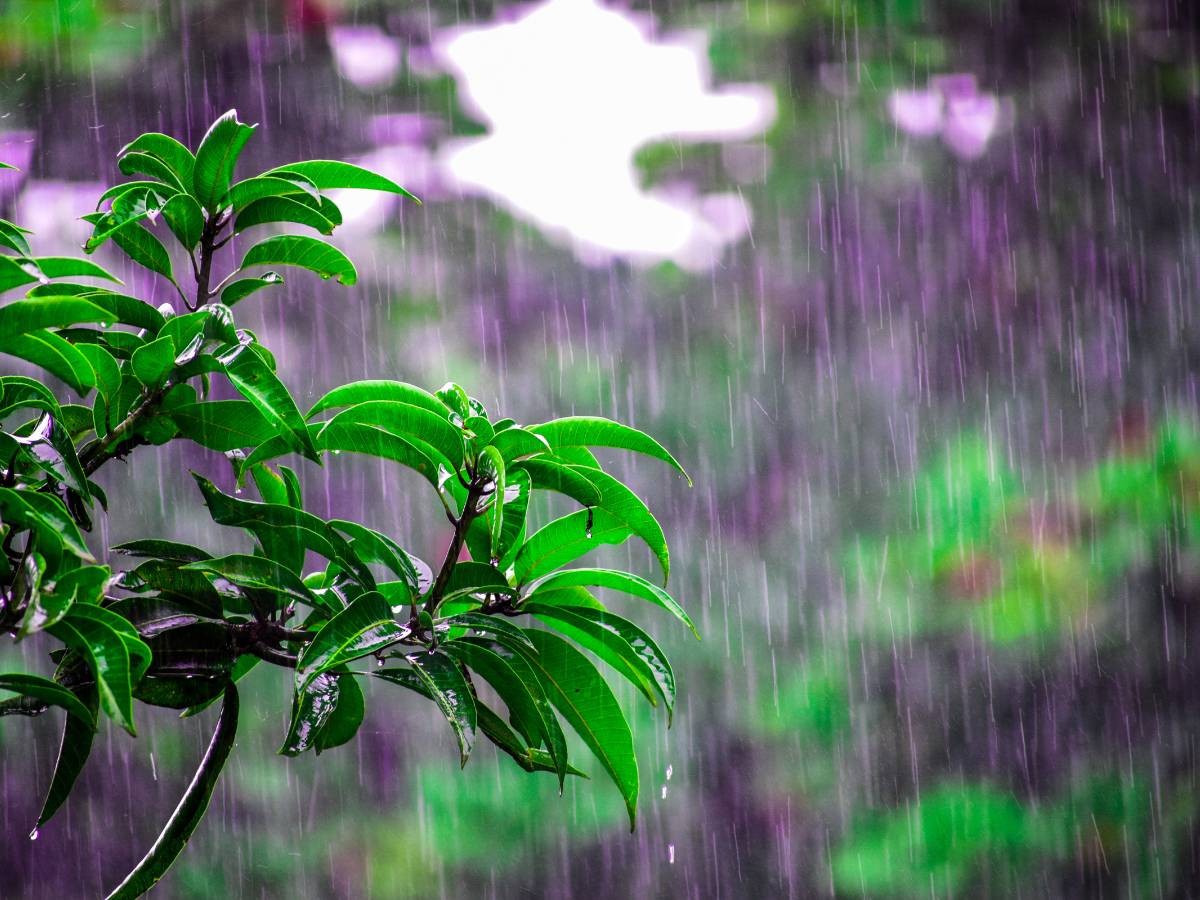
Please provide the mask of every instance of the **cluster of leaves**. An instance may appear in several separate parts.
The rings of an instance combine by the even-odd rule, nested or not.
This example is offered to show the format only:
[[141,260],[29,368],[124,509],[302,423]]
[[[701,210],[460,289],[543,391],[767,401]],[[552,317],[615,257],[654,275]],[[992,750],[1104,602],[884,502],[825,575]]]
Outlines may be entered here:
[[[787,784],[809,796],[838,796],[848,772],[838,766],[838,753],[854,743],[854,721],[880,731],[895,714],[890,699],[872,690],[872,670],[890,682],[897,632],[932,657],[966,633],[987,641],[994,654],[986,676],[997,698],[985,711],[990,723],[1037,713],[1020,706],[1023,694],[1013,683],[1001,660],[1037,653],[1042,677],[1054,685],[1058,663],[1045,649],[1061,649],[1084,624],[1105,670],[1132,666],[1131,654],[1165,652],[1160,625],[1149,625],[1147,644],[1114,642],[1108,632],[1130,634],[1122,587],[1171,547],[1174,554],[1194,552],[1200,543],[1200,432],[1186,420],[1167,418],[1156,427],[1139,423],[1123,429],[1121,445],[1093,465],[1062,479],[1054,492],[1035,492],[1006,461],[1001,448],[975,434],[959,435],[913,478],[898,526],[884,540],[857,539],[845,567],[871,612],[847,642],[817,648],[750,711],[750,726],[765,739],[812,749],[770,782]],[[830,854],[830,875],[839,894],[910,896],[960,893],[982,876],[1013,879],[1003,890],[1018,894],[1034,871],[1069,865],[1122,866],[1149,891],[1161,875],[1163,851],[1178,840],[1180,810],[1194,810],[1194,790],[1175,775],[1159,845],[1129,838],[1151,830],[1150,770],[1144,749],[1135,743],[1122,750],[1117,768],[1100,754],[1067,785],[1022,802],[997,784],[924,772],[925,787],[900,809],[862,809]],[[1157,713],[1166,731],[1181,713],[1163,699]],[[956,660],[944,677],[970,678]],[[1150,670],[1156,663],[1142,655],[1136,664]],[[960,746],[955,759],[970,759]]]
[[1019,878],[1047,858],[1069,861],[1079,852],[1091,861],[1124,858],[1146,826],[1149,810],[1148,786],[1135,779],[1093,776],[1067,789],[1062,797],[1041,806],[1024,806],[1011,794],[986,783],[945,782],[927,790],[906,809],[862,819],[831,856],[832,878],[840,893],[874,896],[919,896],[961,893],[984,866],[989,868],[993,885],[1002,884],[1004,893],[1019,893]]
[[948,444],[943,455],[914,478],[903,517],[909,526],[878,540],[860,539],[846,556],[845,569],[852,586],[863,600],[877,606],[867,620],[889,636],[896,630],[915,635],[970,629],[999,646],[1034,639],[1051,645],[1089,614],[1088,597],[1104,596],[1117,581],[1149,558],[1163,534],[1179,527],[1187,544],[1200,537],[1200,506],[1195,501],[1195,487],[1200,477],[1200,435],[1185,421],[1170,421],[1131,439],[1129,445],[1065,482],[1049,497],[1023,489],[1019,474],[1007,463],[1002,449],[979,437],[965,434]]
[[[68,713],[61,749],[38,828],[63,804],[88,757],[101,711],[134,735],[134,700],[194,714],[220,701],[220,718],[199,770],[156,844],[112,896],[136,897],[161,877],[197,825],[236,736],[239,679],[262,661],[294,670],[294,700],[280,753],[322,752],[351,740],[363,719],[365,675],[405,687],[436,703],[452,727],[464,766],[481,732],[525,771],[582,775],[570,762],[561,718],[577,733],[621,792],[633,826],[639,784],[632,735],[614,694],[583,648],[627,679],[653,704],[673,709],[676,685],[669,661],[641,627],[605,609],[593,589],[611,589],[654,604],[696,631],[684,610],[656,583],[626,571],[565,567],[595,548],[638,538],[654,552],[666,582],[670,559],[663,530],[640,498],[600,466],[590,447],[619,448],[655,457],[687,475],[670,453],[645,433],[604,418],[570,417],[530,426],[495,418],[455,383],[434,393],[396,381],[364,381],[336,388],[303,413],[277,374],[273,355],[233,319],[234,305],[283,279],[263,266],[297,266],[350,285],[357,277],[351,261],[332,244],[301,234],[276,234],[253,244],[224,280],[213,283],[220,250],[233,235],[267,223],[288,223],[330,234],[342,218],[328,190],[355,188],[409,194],[386,178],[344,162],[308,160],[235,181],[236,159],[254,130],[229,112],[214,123],[194,153],[165,134],[144,134],[120,151],[119,169],[139,178],[104,191],[86,251],[111,241],[132,260],[177,287],[185,311],[153,306],[111,288],[59,280],[78,276],[120,284],[110,273],[86,259],[33,257],[25,229],[0,220],[0,292],[31,286],[23,296],[0,305],[0,350],[54,376],[87,402],[63,403],[46,382],[22,375],[0,376],[0,541],[0,629],[20,640],[39,634],[55,639],[53,678],[18,672],[0,676],[0,687],[16,695],[0,704],[0,714],[36,715],[55,705]],[[176,439],[189,440],[231,459],[239,483],[254,483],[260,502],[225,493],[204,477],[194,477],[213,523],[243,530],[251,544],[245,552],[217,557],[198,547],[152,537],[109,548],[134,562],[117,574],[94,557],[83,536],[108,500],[92,476],[109,460]],[[411,468],[427,480],[454,530],[446,555],[436,570],[367,525],[305,512],[299,477],[278,459],[293,454],[319,465],[330,452],[367,454]],[[526,520],[532,494],[538,490],[564,494],[582,508],[535,528]],[[191,262],[195,293],[185,294],[156,226],[162,222]],[[210,400],[212,378],[226,379],[241,399]],[[476,688],[487,683],[508,714],[492,709]]]

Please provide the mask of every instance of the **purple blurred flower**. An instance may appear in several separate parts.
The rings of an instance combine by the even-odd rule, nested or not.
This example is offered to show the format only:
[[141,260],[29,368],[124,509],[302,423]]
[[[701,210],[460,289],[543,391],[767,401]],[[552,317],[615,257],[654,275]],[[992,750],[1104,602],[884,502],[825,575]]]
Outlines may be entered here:
[[356,86],[365,90],[386,87],[394,80],[401,63],[401,50],[399,41],[376,26],[334,26],[329,29],[328,38],[339,73]]
[[900,129],[916,137],[928,137],[936,134],[941,130],[943,123],[944,99],[941,93],[934,90],[897,90],[892,93],[888,101],[888,110],[893,120]]
[[974,159],[981,155],[1000,124],[1002,107],[997,95],[979,92],[975,76],[969,73],[957,73],[932,78],[929,87],[923,90],[894,90],[888,98],[888,114],[899,129],[917,138],[927,138],[939,134],[947,147],[957,156],[964,159]]

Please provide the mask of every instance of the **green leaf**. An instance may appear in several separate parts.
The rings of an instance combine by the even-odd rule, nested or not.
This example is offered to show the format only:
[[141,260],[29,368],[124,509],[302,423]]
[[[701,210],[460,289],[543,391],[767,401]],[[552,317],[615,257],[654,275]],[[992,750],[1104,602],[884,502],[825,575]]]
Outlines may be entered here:
[[302,175],[309,179],[322,191],[336,189],[365,189],[399,194],[419,203],[419,199],[391,180],[363,168],[344,162],[328,160],[314,160],[294,163],[278,167],[264,174],[270,175],[281,172],[288,172]]
[[502,554],[500,548],[503,537],[504,515],[504,507],[506,495],[507,476],[505,464],[502,456],[496,448],[488,446],[483,449],[481,457],[491,461],[492,477],[492,498],[487,514],[490,527],[491,558],[499,559]]
[[[139,265],[166,278],[175,284],[170,258],[165,248],[156,236],[142,226],[137,220],[128,222],[113,230],[110,234],[111,238],[129,258]],[[94,224],[105,218],[100,214],[89,214],[81,218]]]
[[188,544],[159,539],[143,539],[116,545],[111,548],[115,552],[132,557],[157,558],[182,562],[190,562],[212,558],[208,552]]
[[119,183],[108,188],[101,194],[96,204],[97,211],[106,201],[122,196],[131,191],[138,189],[151,189],[169,192],[176,189],[159,181],[141,180]]
[[204,224],[203,210],[190,194],[180,193],[171,197],[161,209],[162,216],[182,247],[190,252],[196,247],[202,236]]
[[31,250],[24,235],[30,232],[4,219],[0,219],[0,246],[8,248],[23,256],[31,256]]
[[294,757],[308,750],[313,744],[332,716],[338,702],[340,693],[339,676],[332,673],[324,673],[297,687],[293,701],[292,715],[288,732],[278,753],[285,756]]
[[164,325],[166,320],[161,312],[143,300],[90,285],[61,282],[54,282],[30,288],[27,297],[76,297],[108,311],[110,315],[106,322],[120,322],[157,334]]
[[14,336],[6,340],[0,351],[25,360],[44,369],[64,382],[82,395],[86,395],[95,385],[96,374],[87,359],[75,346],[56,334],[47,330],[38,330]]
[[298,224],[311,227],[325,235],[331,235],[336,225],[319,212],[308,205],[288,197],[268,197],[250,203],[238,215],[234,224],[234,233],[238,234],[250,228],[264,224],[281,222]]
[[601,502],[601,492],[587,475],[549,459],[529,459],[512,463],[512,470],[525,471],[530,477],[534,489],[549,490],[561,493],[575,500],[585,507],[598,506]]
[[524,457],[536,456],[550,453],[550,447],[546,439],[518,427],[513,427],[496,433],[490,444],[498,450],[507,464]]
[[675,680],[669,661],[653,639],[633,623],[611,613],[583,607],[548,605],[526,602],[523,609],[562,633],[593,653],[627,678],[653,705],[657,705],[655,693],[663,700],[670,722],[675,704]]
[[501,572],[494,567],[485,563],[473,561],[463,561],[457,563],[445,585],[440,601],[443,605],[459,598],[474,594],[500,593],[513,595],[517,593],[515,588],[511,587]]
[[243,124],[237,118],[236,110],[229,110],[215,121],[203,138],[197,150],[192,183],[193,194],[201,205],[210,215],[221,209],[232,180],[235,167],[242,150],[257,126]]
[[41,590],[31,599],[22,620],[16,639],[21,640],[32,634],[50,627],[66,616],[74,603],[98,604],[102,598],[111,573],[107,566],[86,566],[56,575],[53,591]]
[[142,679],[134,690],[135,699],[145,704],[172,709],[183,710],[214,701],[223,695],[228,685],[228,679],[224,676],[181,674],[159,675],[157,672]]
[[305,421],[290,393],[270,368],[248,343],[218,348],[215,353],[231,383],[277,429],[291,436],[296,448],[307,458],[315,462],[319,460]]
[[73,693],[56,682],[39,676],[20,673],[0,674],[0,689],[36,699],[47,705],[59,706],[90,728],[95,729],[95,717],[84,703]]
[[604,510],[580,510],[552,521],[537,531],[519,550],[514,561],[510,580],[517,585],[524,584],[557,569],[603,544],[621,544],[633,534],[629,526]]
[[525,657],[537,673],[549,699],[591,750],[615,784],[626,804],[632,831],[635,825],[639,786],[638,769],[631,732],[624,716],[607,683],[587,658],[562,639],[544,631],[527,631],[528,637],[539,653]]
[[655,440],[642,432],[621,423],[598,417],[566,417],[538,425],[530,426],[527,430],[545,438],[553,448],[578,446],[585,447],[608,447],[628,450],[651,456],[669,464],[687,478],[690,486],[692,480],[671,454]]
[[256,486],[262,501],[268,503],[291,505],[288,501],[288,493],[286,485],[281,476],[264,464],[255,464],[249,468],[250,475]]
[[163,183],[155,187],[164,188],[172,188],[176,190],[186,190],[187,186],[180,182],[178,178],[167,163],[155,156],[145,152],[131,152],[122,156],[118,161],[118,168],[124,175],[146,175]]
[[326,605],[305,586],[298,575],[270,559],[244,554],[233,554],[215,559],[204,559],[189,563],[180,568],[186,571],[196,571],[210,573],[219,576],[236,585],[271,592],[287,600],[294,600],[314,608],[322,608]]
[[164,829],[149,852],[121,884],[108,896],[108,900],[131,900],[140,896],[156,884],[182,851],[207,809],[219,775],[226,762],[235,740],[239,710],[238,689],[231,683],[226,690],[223,705],[213,736],[196,773]]
[[135,188],[117,197],[108,213],[86,217],[94,226],[93,234],[84,245],[85,252],[92,253],[119,230],[149,218],[153,220],[165,205],[170,197],[174,195],[171,189],[159,186],[152,188]]
[[[393,461],[412,469],[420,474],[436,489],[440,485],[438,479],[440,456],[433,448],[414,439],[406,438],[366,425],[341,422],[324,426],[313,440],[319,450],[359,453]],[[448,461],[443,461],[446,468],[450,465]]]
[[323,673],[335,667],[386,648],[409,636],[410,630],[396,622],[390,606],[380,593],[372,591],[364,594],[334,616],[320,629],[301,655],[296,670],[296,682],[299,689]]
[[511,722],[524,739],[526,746],[538,747],[544,739],[554,758],[559,761],[561,774],[565,775],[565,743],[556,747],[551,737],[551,726],[543,718],[543,714],[552,719],[553,715],[548,706],[540,707],[532,694],[513,668],[504,659],[483,646],[465,641],[453,641],[442,645],[442,650],[475,672],[490,684],[508,708]]
[[259,200],[295,194],[307,194],[315,198],[319,196],[318,189],[305,177],[292,173],[266,173],[239,182],[231,187],[226,201],[235,212],[239,212]]
[[633,574],[614,570],[591,568],[580,568],[553,573],[531,585],[526,600],[540,599],[541,595],[560,589],[579,586],[599,587],[617,590],[659,606],[673,615],[689,629],[699,641],[700,636],[692,621],[685,611],[667,592],[647,580]]
[[111,321],[112,315],[106,310],[84,299],[67,296],[40,296],[10,303],[0,307],[0,346],[15,336],[48,328],[65,327],[85,322],[94,323]]
[[170,417],[177,425],[182,436],[210,449],[222,452],[256,446],[277,435],[275,429],[254,404],[244,400],[226,400],[201,402],[182,406],[170,411]]
[[207,479],[192,473],[200,489],[213,520],[219,524],[244,528],[261,537],[266,528],[280,528],[294,531],[305,547],[344,567],[365,590],[374,590],[375,583],[372,575],[345,540],[325,522],[312,514],[286,506],[241,500],[222,493]]
[[344,253],[330,244],[314,238],[298,235],[279,235],[263,240],[249,249],[242,260],[239,270],[259,265],[289,265],[309,269],[324,279],[335,277],[341,284],[352,285],[357,281],[357,273],[353,264]]
[[119,157],[135,152],[148,154],[157,158],[166,164],[178,181],[185,189],[191,186],[195,158],[189,149],[174,138],[161,133],[144,133],[117,152]]
[[59,405],[53,393],[38,380],[24,376],[0,376],[0,419],[20,408],[37,409],[57,414]]
[[129,647],[126,641],[105,617],[93,614],[106,612],[98,607],[91,608],[81,605],[72,608],[66,618],[49,628],[49,632],[77,651],[86,659],[96,681],[100,703],[106,713],[132,735],[137,736],[133,723],[132,700],[133,672]]
[[665,584],[669,578],[670,560],[666,539],[661,527],[644,502],[632,491],[617,479],[597,468],[571,466],[573,470],[583,475],[595,484],[603,496],[599,507],[628,526],[633,533],[643,540],[656,557],[662,569]]
[[37,524],[46,529],[74,554],[85,561],[91,562],[95,561],[86,546],[76,524],[66,508],[58,498],[41,492],[0,487],[0,519],[7,523],[17,523],[32,527]]
[[434,413],[448,421],[451,411],[444,403],[431,393],[413,385],[397,381],[379,380],[365,380],[337,387],[326,394],[310,409],[305,418],[310,419],[321,413],[330,409],[355,406],[368,401],[393,401],[419,407]]
[[131,359],[132,372],[142,384],[151,389],[160,387],[174,366],[175,352],[174,344],[169,337],[163,337],[146,344],[135,351]]
[[325,428],[348,423],[373,426],[393,434],[430,445],[457,470],[462,466],[464,459],[463,439],[460,431],[450,424],[448,420],[426,409],[406,403],[388,400],[372,400],[362,402],[341,411],[331,419]]
[[90,753],[96,732],[97,693],[93,686],[82,686],[74,691],[89,715],[89,721],[73,715],[67,717],[53,776],[46,798],[31,836],[36,835],[38,829],[48,821],[68,797]]
[[365,712],[365,698],[355,676],[349,673],[338,675],[337,680],[339,688],[336,706],[323,726],[318,730],[313,745],[318,756],[325,751],[349,742],[356,734],[363,721]]
[[99,266],[87,260],[65,257],[43,257],[19,260],[5,256],[0,256],[0,292],[16,287],[37,282],[45,283],[48,279],[67,277],[89,277],[102,278],[121,284],[120,280]]
[[380,533],[354,522],[332,519],[328,524],[345,535],[353,542],[356,551],[361,558],[369,562],[373,561],[383,564],[415,592],[418,588],[420,580],[416,569],[411,558],[395,541]]
[[436,650],[416,653],[406,658],[425,686],[453,729],[460,748],[460,764],[464,768],[474,744],[477,722],[477,711],[471,689],[457,663],[443,652]]
[[532,647],[525,635],[525,630],[514,624],[504,617],[471,612],[466,612],[455,615],[443,621],[455,628],[461,628],[469,632],[474,631],[501,637],[507,640],[526,644],[532,651]]
[[221,291],[221,303],[231,307],[248,296],[265,287],[284,284],[284,278],[277,273],[268,271],[262,277],[239,279],[232,282]]

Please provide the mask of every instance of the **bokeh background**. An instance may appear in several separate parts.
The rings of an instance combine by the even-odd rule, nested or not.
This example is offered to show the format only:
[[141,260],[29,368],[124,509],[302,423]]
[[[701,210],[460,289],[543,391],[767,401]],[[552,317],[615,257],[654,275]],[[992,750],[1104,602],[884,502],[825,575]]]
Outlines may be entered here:
[[[194,146],[213,117],[231,107],[259,127],[243,171],[308,157],[358,159],[419,193],[423,207],[352,197],[339,239],[363,275],[353,289],[294,274],[280,292],[248,302],[242,317],[278,355],[281,374],[303,402],[344,381],[391,377],[435,388],[451,377],[499,413],[530,421],[576,412],[619,417],[657,435],[695,476],[692,490],[649,461],[613,460],[650,501],[673,544],[672,588],[705,635],[700,644],[664,616],[649,625],[673,658],[682,690],[672,729],[625,691],[643,774],[638,831],[628,834],[617,794],[599,778],[558,791],[482,748],[460,774],[450,732],[429,703],[374,684],[359,739],[318,759],[275,756],[289,702],[287,674],[261,667],[249,677],[242,732],[207,819],[155,897],[1189,897],[1200,893],[1200,661],[1200,431],[1196,430],[1200,233],[1200,14],[1189,0],[662,0],[628,3],[557,0],[520,6],[477,0],[3,0],[0,4],[0,158],[23,169],[0,177],[0,214],[34,230],[39,254],[75,252],[102,186],[116,181],[115,151],[144,130],[168,131]],[[0,722],[0,893],[7,897],[99,896],[141,858],[189,780],[212,723],[142,708],[138,740],[106,729],[75,794],[35,842],[27,838],[58,748],[55,717]],[[108,494],[136,497],[97,528],[98,541],[162,535],[232,551],[241,539],[210,527],[183,467],[201,468],[231,489],[229,467],[193,448],[143,449],[102,476]],[[384,464],[343,459],[302,471],[311,508],[384,528],[427,559],[446,545],[446,523],[420,482]],[[3,661],[37,670],[46,647],[20,646]],[[166,284],[142,279],[134,287],[155,304],[171,299]],[[636,571],[653,572],[640,548],[615,557]]]

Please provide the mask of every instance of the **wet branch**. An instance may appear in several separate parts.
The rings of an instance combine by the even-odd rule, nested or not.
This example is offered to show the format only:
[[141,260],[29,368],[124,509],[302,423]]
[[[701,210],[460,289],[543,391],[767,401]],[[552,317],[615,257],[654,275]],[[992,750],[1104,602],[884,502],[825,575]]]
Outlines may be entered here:
[[440,569],[424,606],[424,611],[432,616],[436,611],[454,570],[462,550],[467,530],[472,522],[479,514],[478,503],[485,493],[484,489],[489,480],[476,474],[469,483],[461,514],[452,520],[454,527],[454,533]]

